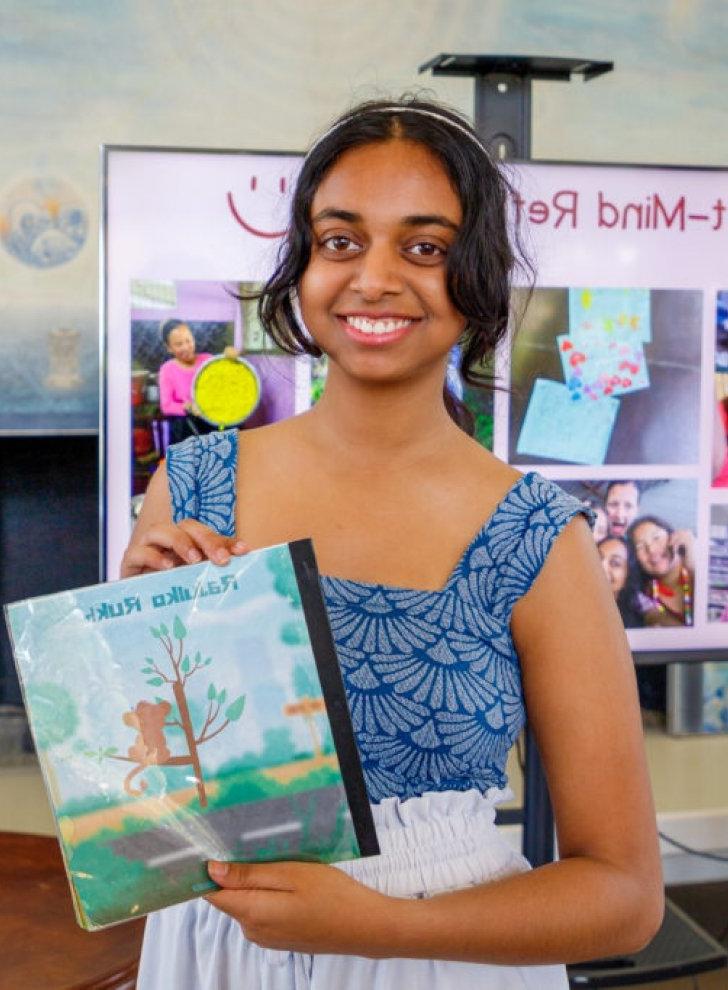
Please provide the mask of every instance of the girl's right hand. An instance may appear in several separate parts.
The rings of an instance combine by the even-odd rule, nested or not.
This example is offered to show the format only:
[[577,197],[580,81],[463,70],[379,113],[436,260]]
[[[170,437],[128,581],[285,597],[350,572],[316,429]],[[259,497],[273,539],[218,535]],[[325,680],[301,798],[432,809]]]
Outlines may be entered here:
[[694,535],[690,530],[685,529],[683,530],[675,530],[669,538],[669,544],[673,552],[673,557],[677,555],[682,563],[693,574],[695,570]]
[[186,564],[197,563],[205,559],[219,565],[226,565],[232,556],[240,556],[249,549],[242,541],[234,537],[223,536],[194,519],[186,519],[178,524],[157,522],[145,529],[137,539],[133,538],[122,559],[120,571],[121,578],[168,569]]

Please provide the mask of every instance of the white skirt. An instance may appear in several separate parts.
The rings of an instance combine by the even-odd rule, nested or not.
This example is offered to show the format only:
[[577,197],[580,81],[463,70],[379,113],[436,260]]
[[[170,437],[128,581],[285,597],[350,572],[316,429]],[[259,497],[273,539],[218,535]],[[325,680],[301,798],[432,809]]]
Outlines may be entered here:
[[[314,955],[263,949],[245,939],[237,922],[199,898],[148,916],[136,990],[329,990],[408,990],[421,987],[431,990],[569,990],[564,966],[502,966],[450,961],[397,959],[373,960],[356,956]],[[483,797],[478,791],[431,793],[402,802],[392,797],[372,807],[382,855],[336,864],[347,874],[384,894],[401,897],[424,897],[486,882],[530,869],[527,861],[507,844],[494,825],[495,807],[507,794],[494,788]]]

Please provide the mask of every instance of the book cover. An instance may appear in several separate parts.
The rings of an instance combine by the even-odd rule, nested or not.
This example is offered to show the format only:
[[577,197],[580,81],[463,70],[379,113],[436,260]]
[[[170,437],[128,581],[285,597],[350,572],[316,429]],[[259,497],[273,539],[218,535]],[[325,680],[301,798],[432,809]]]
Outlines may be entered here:
[[5,607],[30,725],[54,814],[79,924],[90,931],[217,889],[205,869],[207,859],[258,861],[289,859],[331,862],[379,852],[311,542],[303,540],[249,553],[221,567],[206,563],[22,601]]

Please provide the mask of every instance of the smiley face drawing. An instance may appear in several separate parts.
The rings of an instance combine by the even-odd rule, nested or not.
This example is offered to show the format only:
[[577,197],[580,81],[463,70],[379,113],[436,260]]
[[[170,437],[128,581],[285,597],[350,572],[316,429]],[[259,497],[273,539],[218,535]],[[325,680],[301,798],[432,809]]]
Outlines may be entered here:
[[[275,230],[265,229],[258,223],[252,223],[245,217],[237,205],[232,191],[227,191],[227,198],[228,207],[235,221],[248,233],[256,237],[271,239],[276,239],[285,236],[286,229]],[[279,176],[278,181],[278,190],[281,196],[287,196],[289,181],[286,176]],[[259,187],[258,177],[253,174],[250,178],[250,189],[254,194]],[[266,198],[270,204],[271,199],[270,189],[265,191]],[[278,205],[278,201],[270,205],[274,207]]]

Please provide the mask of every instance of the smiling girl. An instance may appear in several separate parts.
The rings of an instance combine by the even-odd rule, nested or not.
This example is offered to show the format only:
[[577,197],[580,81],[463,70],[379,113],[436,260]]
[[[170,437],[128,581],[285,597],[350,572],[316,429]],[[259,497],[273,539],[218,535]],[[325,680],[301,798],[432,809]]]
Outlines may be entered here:
[[[415,100],[361,105],[343,116],[318,140],[302,165],[278,268],[264,289],[259,310],[270,335],[288,351],[328,355],[326,391],[311,411],[261,429],[196,438],[170,450],[166,470],[155,474],[122,568],[125,576],[207,558],[221,563],[247,549],[313,536],[382,855],[332,866],[314,864],[210,865],[221,892],[149,916],[140,971],[139,988],[323,988],[357,990],[425,988],[566,990],[564,962],[634,950],[648,942],[660,923],[662,898],[659,861],[631,659],[581,504],[535,473],[523,476],[481,447],[458,426],[458,403],[444,386],[449,353],[459,343],[463,379],[482,383],[478,369],[507,331],[513,256],[507,230],[508,185],[463,117],[435,104]],[[534,870],[505,843],[493,824],[496,804],[507,796],[506,754],[524,724],[526,706],[545,764],[558,834],[560,861]]]
[[694,536],[690,530],[674,530],[670,524],[654,516],[643,516],[634,523],[628,533],[639,570],[639,579],[642,593],[640,599],[644,613],[644,620],[647,625],[668,626],[692,625],[695,564],[694,559]]
[[170,442],[178,442],[196,433],[210,433],[211,427],[197,416],[191,394],[193,381],[200,366],[213,355],[206,353],[197,353],[195,339],[187,323],[178,319],[169,319],[161,325],[161,336],[170,358],[160,366],[159,375],[160,405],[162,414],[167,417],[170,425]]

